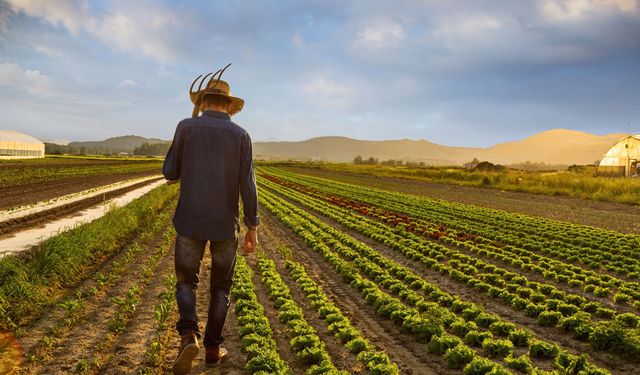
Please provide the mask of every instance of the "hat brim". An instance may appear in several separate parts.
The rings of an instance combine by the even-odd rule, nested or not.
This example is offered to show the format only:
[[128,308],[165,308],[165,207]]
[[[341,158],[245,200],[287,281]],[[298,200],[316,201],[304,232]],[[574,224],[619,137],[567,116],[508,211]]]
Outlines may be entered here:
[[206,96],[218,96],[226,98],[230,100],[230,103],[228,107],[227,112],[230,116],[232,116],[240,112],[243,108],[244,104],[244,100],[240,98],[228,95],[221,94],[215,93],[208,93],[206,91],[203,95],[203,99]]

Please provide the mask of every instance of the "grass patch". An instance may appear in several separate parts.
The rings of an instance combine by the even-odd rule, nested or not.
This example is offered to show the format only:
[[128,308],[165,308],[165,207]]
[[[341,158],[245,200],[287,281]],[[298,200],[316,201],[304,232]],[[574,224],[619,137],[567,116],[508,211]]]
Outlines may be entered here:
[[28,317],[35,315],[44,307],[55,301],[59,289],[73,285],[82,279],[87,268],[116,251],[133,235],[144,232],[146,227],[154,222],[155,214],[163,208],[177,193],[178,187],[163,185],[125,206],[114,209],[101,218],[49,239],[42,243],[30,259],[24,259],[18,256],[6,256],[0,260],[0,328],[7,330],[14,330],[25,323]]

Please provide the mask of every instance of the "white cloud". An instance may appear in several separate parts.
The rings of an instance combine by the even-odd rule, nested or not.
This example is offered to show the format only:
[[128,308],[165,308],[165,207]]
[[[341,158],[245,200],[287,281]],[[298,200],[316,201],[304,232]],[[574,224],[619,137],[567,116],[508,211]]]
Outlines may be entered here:
[[0,63],[0,85],[7,86],[13,86],[17,85],[19,80],[19,76],[22,75],[22,70],[18,64],[12,63]]
[[497,15],[469,12],[471,13],[461,12],[437,18],[433,22],[433,27],[427,34],[424,44],[431,47],[429,61],[440,69],[446,69],[478,63],[483,61],[502,58],[509,54],[513,51],[504,51],[505,46],[510,46],[509,38],[521,37],[519,28],[507,19],[502,19]]
[[625,13],[635,13],[638,9],[638,4],[637,0],[543,0],[540,7],[542,13],[547,19],[558,21],[575,20],[590,16],[597,16],[608,12],[615,11]]
[[370,47],[377,48],[383,48],[395,46],[405,39],[405,32],[401,23],[396,19],[384,17],[368,20],[358,29],[354,43],[356,47],[362,47],[366,48]]
[[126,79],[118,83],[117,86],[119,88],[128,88],[141,86],[135,81],[130,79]]
[[352,94],[353,90],[348,86],[344,84],[339,83],[330,79],[326,77],[319,76],[308,82],[308,83],[305,87],[308,94],[316,95],[329,96],[346,96]]
[[434,32],[435,35],[441,36],[447,38],[471,38],[482,37],[482,34],[491,33],[499,30],[503,28],[503,22],[497,18],[493,16],[485,14],[466,14],[454,16],[456,17],[442,19],[439,26]]
[[148,7],[138,2],[126,3],[127,5],[103,16],[95,17],[90,14],[88,3],[82,0],[8,0],[9,4],[14,12],[23,12],[29,16],[42,19],[51,24],[64,26],[71,34],[76,34],[82,30],[105,43],[116,50],[147,57],[162,63],[174,60],[176,55],[172,41],[172,36],[179,25],[179,18],[175,16],[174,12],[158,7]]
[[37,52],[46,56],[56,58],[62,57],[65,55],[60,51],[47,46],[41,45],[34,45],[34,48]]
[[145,56],[161,62],[171,61],[176,57],[172,45],[168,42],[170,30],[178,25],[178,21],[171,13],[158,9],[144,9],[144,12],[136,10],[125,11],[106,16],[92,25],[89,30],[92,34],[117,50],[135,54],[140,53]]
[[317,103],[321,105],[335,109],[346,109],[352,106],[357,98],[357,92],[352,85],[342,82],[338,82],[327,77],[320,75],[321,76],[316,76],[302,85],[302,90],[310,101]]
[[51,81],[49,77],[41,73],[37,70],[24,69],[19,65],[15,63],[0,63],[0,86],[12,87],[36,96],[47,96],[51,95]]
[[88,7],[87,2],[83,0],[7,0],[13,11],[17,12],[21,11],[30,16],[40,18],[54,25],[62,25],[75,35],[78,32],[86,20]]

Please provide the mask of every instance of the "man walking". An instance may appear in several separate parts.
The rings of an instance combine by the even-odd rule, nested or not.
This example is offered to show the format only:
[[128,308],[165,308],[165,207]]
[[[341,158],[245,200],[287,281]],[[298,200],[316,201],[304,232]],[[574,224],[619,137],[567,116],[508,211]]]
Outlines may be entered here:
[[239,230],[238,200],[240,195],[243,203],[244,222],[247,227],[243,248],[246,253],[255,251],[257,244],[257,228],[259,221],[257,214],[257,193],[252,158],[252,146],[249,134],[229,118],[239,112],[245,103],[242,99],[231,96],[228,83],[219,79],[224,70],[220,70],[210,79],[205,88],[201,89],[202,84],[208,75],[203,78],[197,91],[190,90],[191,99],[194,104],[193,118],[182,120],[177,126],[172,144],[163,165],[163,173],[169,183],[180,182],[180,194],[173,221],[177,234],[175,245],[176,298],[179,314],[176,328],[181,337],[180,351],[173,365],[173,374],[187,374],[199,350],[198,339],[202,338],[199,328],[196,310],[196,290],[199,280],[199,272],[207,240],[209,242],[212,259],[209,308],[203,343],[206,349],[206,366],[216,366],[226,359],[228,352],[222,345],[224,339],[222,333],[229,305],[229,296],[235,264]]

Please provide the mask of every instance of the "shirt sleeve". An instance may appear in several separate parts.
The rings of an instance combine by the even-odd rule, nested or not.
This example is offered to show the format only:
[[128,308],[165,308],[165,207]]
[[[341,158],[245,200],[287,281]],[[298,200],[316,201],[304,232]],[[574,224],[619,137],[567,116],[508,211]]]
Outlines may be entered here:
[[242,138],[241,149],[240,174],[240,192],[243,204],[244,224],[250,227],[259,225],[258,211],[258,203],[257,190],[253,164],[252,151],[252,144],[251,139],[248,133],[245,133]]
[[180,169],[182,160],[183,142],[184,138],[183,134],[183,130],[181,124],[177,125],[172,143],[166,156],[164,161],[163,168],[163,173],[164,177],[168,180],[176,180],[180,178]]

